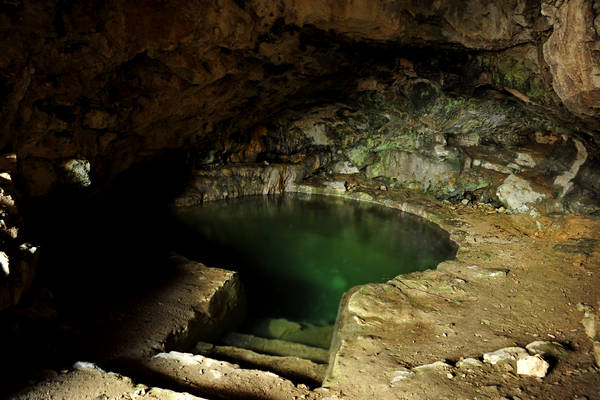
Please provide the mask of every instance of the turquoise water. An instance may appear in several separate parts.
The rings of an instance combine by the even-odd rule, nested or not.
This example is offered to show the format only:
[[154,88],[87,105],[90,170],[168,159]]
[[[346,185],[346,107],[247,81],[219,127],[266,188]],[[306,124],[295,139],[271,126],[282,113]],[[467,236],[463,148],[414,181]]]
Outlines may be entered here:
[[201,207],[175,210],[176,219],[180,224],[177,250],[187,257],[214,267],[220,267],[239,271],[247,291],[250,312],[256,317],[271,317],[325,324],[334,323],[341,295],[353,286],[371,282],[384,282],[399,274],[435,267],[438,263],[455,255],[455,250],[446,233],[418,217],[387,208],[322,196],[287,195],[282,197],[256,196],[211,203]]

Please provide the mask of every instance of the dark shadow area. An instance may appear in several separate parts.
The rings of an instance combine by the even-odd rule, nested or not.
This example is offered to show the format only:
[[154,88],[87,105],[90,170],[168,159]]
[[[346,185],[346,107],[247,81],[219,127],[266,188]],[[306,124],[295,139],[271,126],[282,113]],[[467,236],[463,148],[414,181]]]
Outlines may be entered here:
[[70,367],[76,360],[95,360],[97,355],[110,350],[110,343],[106,343],[106,332],[118,331],[119,327],[115,314],[163,287],[173,278],[166,261],[170,248],[170,233],[166,230],[168,215],[168,203],[180,190],[187,177],[187,170],[183,153],[172,153],[147,163],[140,164],[115,179],[109,191],[102,194],[67,189],[45,198],[28,202],[24,208],[27,235],[39,243],[41,253],[36,278],[29,293],[18,306],[0,313],[0,327],[3,343],[11,343],[6,355],[12,368],[3,379],[0,393],[8,393],[42,377],[45,369],[59,370]]

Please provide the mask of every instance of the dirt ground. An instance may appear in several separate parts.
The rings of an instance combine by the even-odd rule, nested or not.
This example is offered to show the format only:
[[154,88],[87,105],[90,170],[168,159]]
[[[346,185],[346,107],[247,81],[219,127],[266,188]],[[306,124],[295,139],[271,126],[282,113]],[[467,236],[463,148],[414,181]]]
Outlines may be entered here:
[[[329,369],[323,388],[311,389],[263,371],[243,370],[236,365],[180,353],[167,353],[159,359],[141,359],[138,364],[146,373],[112,364],[112,371],[130,376],[134,381],[148,386],[137,386],[126,378],[89,369],[47,371],[10,399],[163,399],[226,398],[289,399],[293,398],[368,399],[600,399],[600,370],[595,363],[592,339],[586,333],[582,323],[585,309],[592,321],[600,308],[600,217],[560,215],[538,216],[505,214],[488,205],[443,203],[424,200],[407,201],[391,192],[369,191],[373,201],[415,213],[439,224],[458,245],[457,259],[443,263],[437,269],[400,276],[384,284],[369,284],[352,290],[344,298],[336,326]],[[485,353],[512,346],[524,347],[529,343],[542,340],[561,343],[566,351],[559,356],[542,355],[551,364],[546,377],[538,378],[518,374],[513,360],[493,365],[487,363],[463,365],[459,361],[470,357],[482,361]],[[179,292],[178,296],[195,296],[193,291]],[[149,390],[154,385],[175,391]],[[243,387],[251,387],[252,391],[244,392]],[[186,305],[194,302],[181,299]]]

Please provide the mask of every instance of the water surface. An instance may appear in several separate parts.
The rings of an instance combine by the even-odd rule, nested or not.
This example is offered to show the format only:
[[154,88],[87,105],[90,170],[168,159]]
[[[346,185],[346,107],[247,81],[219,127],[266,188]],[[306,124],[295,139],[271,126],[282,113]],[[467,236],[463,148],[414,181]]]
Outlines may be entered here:
[[455,250],[444,231],[418,217],[388,208],[323,196],[289,195],[282,196],[255,196],[210,203],[203,206],[176,210],[176,219],[182,226],[178,240],[178,251],[190,258],[214,267],[220,267],[239,271],[247,291],[250,312],[253,316],[283,318],[320,324],[331,324],[335,319],[342,294],[353,286],[370,282],[384,282],[399,274],[432,268],[445,259],[454,257]]

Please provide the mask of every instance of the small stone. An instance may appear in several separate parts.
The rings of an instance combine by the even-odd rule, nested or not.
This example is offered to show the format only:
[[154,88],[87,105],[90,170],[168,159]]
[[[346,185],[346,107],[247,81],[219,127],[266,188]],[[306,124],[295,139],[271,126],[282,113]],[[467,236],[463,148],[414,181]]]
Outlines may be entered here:
[[344,181],[328,181],[323,184],[328,188],[333,190],[342,192],[346,192],[346,182]]
[[335,164],[333,168],[333,172],[337,174],[347,174],[345,175],[359,173],[359,172],[358,168],[354,166],[351,162],[347,161],[340,161]]
[[483,363],[479,360],[474,358],[464,358],[466,359],[459,360],[456,364],[457,367],[462,369],[472,367],[482,367]]
[[465,198],[466,199],[462,199],[461,203],[464,205],[468,205],[469,204],[469,200]]
[[545,377],[546,374],[549,367],[549,363],[545,361],[542,357],[538,355],[528,356],[522,357],[517,360],[517,374],[529,376],[533,376],[541,378]]
[[7,276],[10,274],[9,263],[9,259],[6,253],[2,251],[0,251],[0,266],[4,274]]
[[382,191],[386,191],[388,190],[386,186],[384,185],[382,185],[378,188]]
[[595,361],[595,365],[600,368],[600,341],[594,341],[593,344],[593,350]]
[[506,277],[508,271],[500,269],[483,268],[476,265],[472,265],[466,267],[470,272],[474,276],[483,278],[487,278]]
[[581,321],[585,331],[586,335],[592,339],[596,339],[596,338],[600,339],[600,325],[596,319],[595,315],[590,311],[586,311],[583,320]]
[[393,372],[393,375],[391,381],[392,384],[400,381],[406,379],[415,375],[415,373],[406,369],[401,369],[403,370],[397,370]]
[[485,353],[483,356],[484,362],[494,365],[500,362],[516,360],[519,356],[527,356],[527,351],[520,347],[508,347],[506,348],[500,349],[493,352]]
[[194,351],[201,354],[209,354],[214,349],[214,345],[210,343],[202,342],[198,342],[195,347]]
[[592,310],[593,309],[589,306],[582,303],[578,303],[576,306],[577,311],[584,312],[588,312]]
[[73,369],[78,370],[83,370],[94,369],[102,372],[102,370],[96,366],[96,364],[89,362],[82,361],[78,361],[73,364]]
[[429,371],[437,370],[441,369],[452,368],[450,365],[442,361],[436,361],[436,362],[415,367],[411,370],[417,373],[421,373]]

